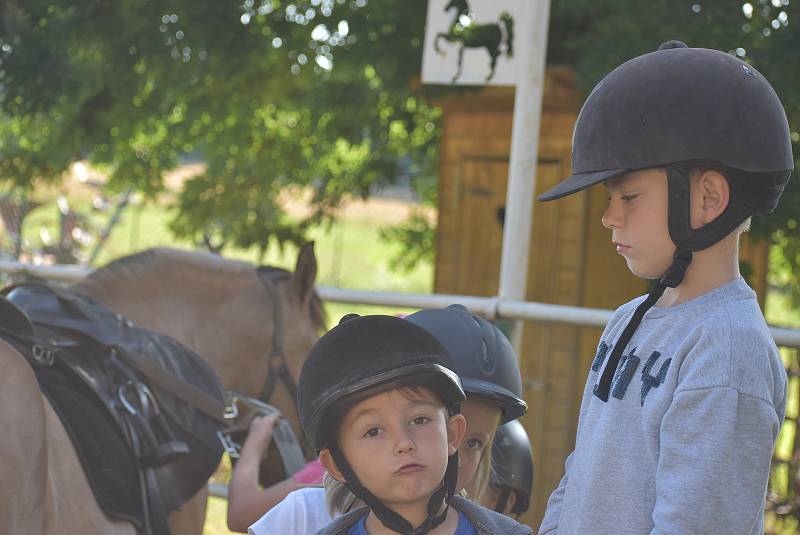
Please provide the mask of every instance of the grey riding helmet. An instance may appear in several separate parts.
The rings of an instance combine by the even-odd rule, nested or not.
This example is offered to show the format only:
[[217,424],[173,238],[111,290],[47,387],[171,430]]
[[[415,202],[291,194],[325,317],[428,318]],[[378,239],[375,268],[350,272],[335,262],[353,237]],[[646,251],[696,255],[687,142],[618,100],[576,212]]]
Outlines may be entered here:
[[[629,171],[657,167],[667,167],[670,193],[669,229],[672,240],[678,247],[691,251],[707,248],[726,236],[752,214],[773,211],[794,167],[788,121],[782,104],[768,81],[754,68],[735,56],[715,50],[688,47],[679,41],[671,41],[661,45],[657,51],[639,56],[617,67],[596,85],[581,109],[573,133],[572,175],[539,197],[540,201],[551,201],[582,190]],[[696,165],[722,170],[731,185],[731,198],[728,209],[711,224],[692,230],[689,221],[688,172]]]
[[390,389],[405,386],[426,386],[438,395],[451,414],[459,412],[461,402],[465,397],[459,378],[450,368],[451,363],[446,350],[433,336],[419,326],[396,317],[348,315],[335,327],[322,336],[312,348],[302,368],[298,384],[298,411],[302,428],[311,446],[317,450],[328,448],[350,491],[367,504],[385,526],[399,533],[412,533],[423,535],[444,521],[448,510],[441,505],[449,502],[454,493],[458,475],[458,452],[449,457],[442,486],[429,498],[427,518],[418,526],[413,526],[403,517],[385,505],[360,482],[338,443],[337,436],[338,421],[347,409],[359,401]]
[[500,491],[495,510],[502,513],[508,500],[508,493],[513,491],[516,495],[516,501],[511,513],[516,514],[521,514],[528,510],[534,479],[534,465],[531,444],[527,433],[521,423],[516,419],[499,427],[494,439],[492,449],[492,469],[490,477],[490,485]]
[[442,309],[432,309],[422,310],[408,316],[406,320],[420,326],[435,336],[446,349],[452,359],[453,369],[459,376],[466,395],[483,398],[495,405],[499,406],[502,412],[502,424],[519,417],[527,412],[527,404],[522,398],[522,383],[517,358],[509,341],[498,328],[483,318],[472,314],[463,305],[455,304]]

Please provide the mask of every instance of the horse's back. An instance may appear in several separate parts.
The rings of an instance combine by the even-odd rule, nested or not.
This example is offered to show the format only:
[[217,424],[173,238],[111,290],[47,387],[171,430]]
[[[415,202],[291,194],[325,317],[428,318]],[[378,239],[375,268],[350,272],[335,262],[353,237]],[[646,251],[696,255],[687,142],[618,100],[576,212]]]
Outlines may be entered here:
[[3,378],[0,394],[0,428],[3,432],[0,436],[0,524],[8,535],[30,535],[74,533],[119,535],[132,535],[136,533],[131,524],[123,522],[110,522],[103,514],[95,500],[68,435],[49,403],[42,394],[32,369],[24,357],[5,341],[0,338],[0,368]]
[[3,377],[0,392],[0,487],[0,525],[12,535],[42,533],[46,482],[46,430],[44,401],[30,365],[11,345],[0,338],[0,369]]

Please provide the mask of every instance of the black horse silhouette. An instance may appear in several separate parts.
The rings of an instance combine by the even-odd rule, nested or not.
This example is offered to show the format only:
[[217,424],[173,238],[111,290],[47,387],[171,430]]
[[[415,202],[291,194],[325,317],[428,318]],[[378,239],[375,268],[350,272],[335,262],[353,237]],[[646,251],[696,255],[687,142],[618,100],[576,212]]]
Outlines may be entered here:
[[470,11],[467,0],[450,0],[444,10],[447,14],[452,8],[456,11],[454,19],[447,33],[437,33],[434,42],[434,48],[438,54],[444,54],[439,45],[440,38],[452,43],[460,43],[457,70],[452,80],[453,84],[461,76],[462,70],[463,53],[465,48],[486,48],[491,60],[491,69],[486,79],[487,83],[494,76],[497,60],[501,53],[500,46],[505,40],[505,52],[507,57],[513,57],[513,18],[506,12],[502,13],[498,22],[493,24],[474,24],[474,14]]

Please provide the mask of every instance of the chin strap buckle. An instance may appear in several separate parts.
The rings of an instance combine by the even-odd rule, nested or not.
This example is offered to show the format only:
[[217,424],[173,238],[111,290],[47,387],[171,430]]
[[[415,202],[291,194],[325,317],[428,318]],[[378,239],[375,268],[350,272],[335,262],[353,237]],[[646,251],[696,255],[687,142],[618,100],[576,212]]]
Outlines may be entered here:
[[673,258],[673,262],[659,280],[659,284],[672,288],[677,287],[682,281],[685,275],[687,269],[692,260],[692,251],[679,248],[675,252]]

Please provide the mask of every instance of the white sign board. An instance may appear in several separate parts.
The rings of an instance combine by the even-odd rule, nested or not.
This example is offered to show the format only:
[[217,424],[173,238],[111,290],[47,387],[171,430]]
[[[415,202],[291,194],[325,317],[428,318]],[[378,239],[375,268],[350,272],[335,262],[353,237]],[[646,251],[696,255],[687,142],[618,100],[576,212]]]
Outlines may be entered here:
[[422,67],[422,82],[432,84],[483,85],[515,85],[519,51],[516,47],[517,37],[527,29],[523,27],[524,0],[428,0],[428,7]]

